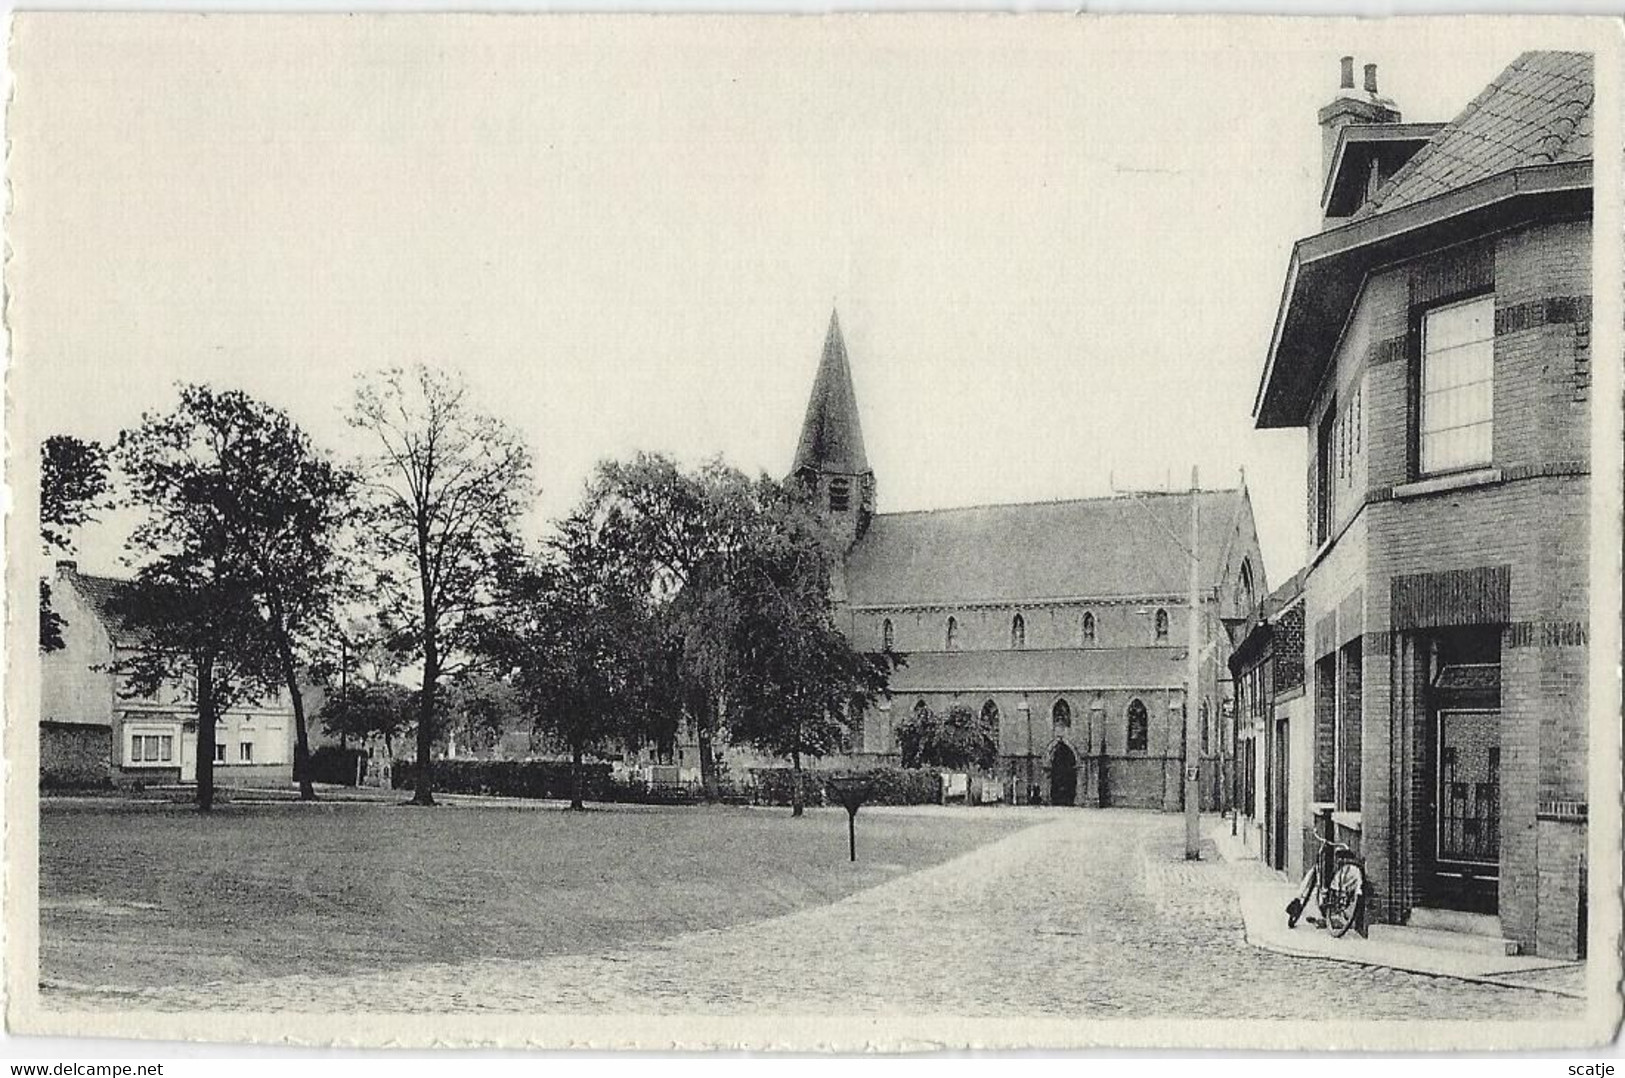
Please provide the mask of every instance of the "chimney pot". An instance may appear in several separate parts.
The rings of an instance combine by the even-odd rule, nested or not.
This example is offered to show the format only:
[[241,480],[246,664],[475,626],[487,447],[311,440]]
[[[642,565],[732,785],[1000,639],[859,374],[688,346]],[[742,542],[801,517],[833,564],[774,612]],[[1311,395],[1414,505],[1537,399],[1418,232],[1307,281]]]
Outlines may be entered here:
[[1377,64],[1373,63],[1364,64],[1364,88],[1366,92],[1375,95],[1378,93],[1377,73]]
[[1345,56],[1340,59],[1341,73],[1340,89],[1354,89],[1354,75],[1353,71],[1354,61],[1354,56]]

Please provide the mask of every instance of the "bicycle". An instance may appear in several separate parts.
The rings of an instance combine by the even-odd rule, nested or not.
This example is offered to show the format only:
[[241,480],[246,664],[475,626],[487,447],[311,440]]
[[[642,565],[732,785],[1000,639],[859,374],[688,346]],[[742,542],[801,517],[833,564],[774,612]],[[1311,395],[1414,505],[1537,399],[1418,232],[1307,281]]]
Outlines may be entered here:
[[1345,844],[1317,835],[1319,846],[1315,862],[1306,873],[1299,892],[1286,908],[1289,929],[1295,927],[1311,899],[1315,901],[1321,917],[1309,919],[1311,923],[1330,931],[1335,938],[1344,936],[1358,921],[1361,925],[1361,936],[1365,935],[1364,918],[1368,886],[1361,859]]

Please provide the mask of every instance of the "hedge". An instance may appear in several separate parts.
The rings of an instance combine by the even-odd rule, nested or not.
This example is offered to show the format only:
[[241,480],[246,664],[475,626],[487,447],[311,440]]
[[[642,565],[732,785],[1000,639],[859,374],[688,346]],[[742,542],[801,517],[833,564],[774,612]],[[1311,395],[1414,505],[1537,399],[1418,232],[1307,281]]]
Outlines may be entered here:
[[[870,792],[864,803],[874,805],[913,805],[941,803],[941,775],[933,770],[881,767],[863,770],[801,771],[804,803],[810,806],[839,803],[826,784],[829,778],[854,776],[869,779]],[[785,806],[792,804],[794,769],[781,767],[752,769],[751,774],[756,786],[758,803]]]
[[[540,799],[570,799],[574,793],[574,775],[570,761],[544,760],[522,761],[496,760],[441,760],[433,762],[433,789],[444,792]],[[610,765],[606,763],[583,762],[583,795],[587,800],[604,801],[610,786]],[[415,763],[397,759],[393,771],[393,787],[406,790],[415,786]]]
[[308,766],[312,782],[345,786],[355,786],[357,779],[357,761],[367,756],[363,750],[329,745],[325,745],[316,749],[310,754]]

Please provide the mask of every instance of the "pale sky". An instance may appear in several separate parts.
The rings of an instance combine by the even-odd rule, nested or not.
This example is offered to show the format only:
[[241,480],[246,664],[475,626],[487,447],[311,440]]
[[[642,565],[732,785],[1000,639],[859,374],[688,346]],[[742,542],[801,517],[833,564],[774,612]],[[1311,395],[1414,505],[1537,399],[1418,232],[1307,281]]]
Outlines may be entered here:
[[[484,404],[523,430],[538,460],[540,521],[570,507],[594,461],[644,448],[783,474],[789,465],[832,304],[839,305],[882,511],[1084,496],[1187,481],[1194,463],[1205,486],[1231,485],[1245,466],[1272,587],[1303,561],[1303,431],[1253,432],[1250,412],[1293,240],[1317,226],[1321,143],[1314,113],[1335,93],[1339,55],[1380,63],[1381,87],[1411,120],[1448,120],[1526,46],[1529,35],[1376,22],[1031,21],[999,16],[944,21],[465,18],[159,19],[20,15],[13,37],[11,288],[13,435],[27,446],[53,431],[109,440],[146,410],[172,406],[176,379],[240,387],[284,408],[340,456],[355,447],[341,417],[357,372],[421,360],[461,366]],[[84,534],[79,559],[88,569],[117,569],[120,530],[110,524]]]

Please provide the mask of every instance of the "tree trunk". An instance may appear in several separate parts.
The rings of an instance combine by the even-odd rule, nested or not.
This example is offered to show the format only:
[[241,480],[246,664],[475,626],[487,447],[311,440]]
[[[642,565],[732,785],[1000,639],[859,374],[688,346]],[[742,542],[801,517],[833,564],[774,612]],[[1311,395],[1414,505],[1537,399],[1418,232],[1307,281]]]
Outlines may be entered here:
[[297,669],[287,631],[279,611],[273,610],[280,664],[294,714],[296,740],[293,765],[293,775],[299,785],[301,801],[312,801],[316,799],[310,772],[310,757],[308,731],[303,698],[298,682]]
[[726,715],[726,696],[719,693],[709,714],[703,715],[697,731],[702,783],[705,798],[708,803],[714,803],[720,800],[720,786],[714,742],[715,732],[721,728]]
[[803,817],[805,807],[802,774],[801,757],[799,751],[793,751],[791,755],[793,768],[792,773],[792,817]]
[[415,792],[411,804],[423,806],[434,806],[431,753],[432,749],[435,687],[438,680],[438,652],[432,635],[425,634],[425,658],[418,712],[416,777]]
[[196,772],[196,802],[200,812],[207,813],[212,810],[214,798],[214,771],[216,732],[212,658],[199,658],[196,665],[198,716],[198,730]]
[[571,811],[584,811],[584,785],[583,752],[581,745],[577,744],[572,746],[572,798],[570,806]]

